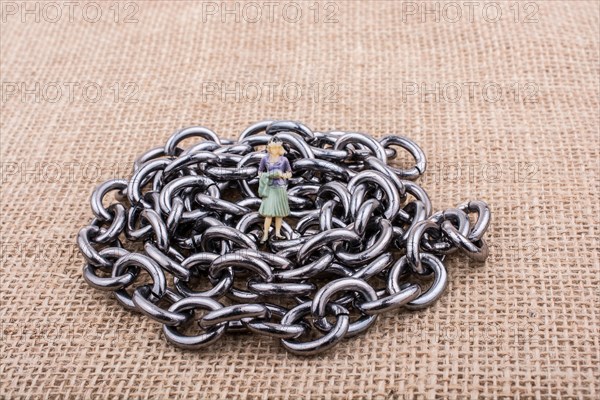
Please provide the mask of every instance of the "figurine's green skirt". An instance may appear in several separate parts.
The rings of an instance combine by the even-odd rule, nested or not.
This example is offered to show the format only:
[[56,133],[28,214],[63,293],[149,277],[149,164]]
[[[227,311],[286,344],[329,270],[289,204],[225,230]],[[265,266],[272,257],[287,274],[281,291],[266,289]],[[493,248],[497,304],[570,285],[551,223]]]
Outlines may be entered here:
[[268,197],[263,199],[262,203],[259,209],[259,213],[263,216],[268,217],[284,217],[289,215],[290,211],[287,194],[287,191],[285,187],[278,187],[270,186],[268,190]]

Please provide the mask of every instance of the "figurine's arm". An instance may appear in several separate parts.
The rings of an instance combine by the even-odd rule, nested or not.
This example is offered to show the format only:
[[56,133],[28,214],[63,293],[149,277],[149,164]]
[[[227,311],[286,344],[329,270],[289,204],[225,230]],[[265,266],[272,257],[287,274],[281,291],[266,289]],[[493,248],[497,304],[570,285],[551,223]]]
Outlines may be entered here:
[[266,169],[266,158],[263,157],[260,162],[259,164],[258,171],[259,176],[260,176],[264,173],[267,172]]
[[283,167],[284,174],[283,172],[282,177],[282,178],[286,179],[290,179],[292,176],[292,172],[291,167],[287,158],[284,158]]
[[267,157],[264,157],[261,161],[259,165],[258,171],[259,177],[265,175],[266,175],[271,179],[276,178],[280,178],[281,174],[279,170],[269,171],[267,169]]

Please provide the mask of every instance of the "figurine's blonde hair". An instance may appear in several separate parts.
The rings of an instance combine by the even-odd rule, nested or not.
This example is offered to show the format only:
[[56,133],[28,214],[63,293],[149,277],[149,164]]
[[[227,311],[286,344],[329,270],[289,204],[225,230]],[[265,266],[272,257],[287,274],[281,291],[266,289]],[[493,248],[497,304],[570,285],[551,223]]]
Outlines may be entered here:
[[270,154],[274,154],[279,156],[283,156],[286,152],[281,142],[269,142],[267,146],[267,150]]

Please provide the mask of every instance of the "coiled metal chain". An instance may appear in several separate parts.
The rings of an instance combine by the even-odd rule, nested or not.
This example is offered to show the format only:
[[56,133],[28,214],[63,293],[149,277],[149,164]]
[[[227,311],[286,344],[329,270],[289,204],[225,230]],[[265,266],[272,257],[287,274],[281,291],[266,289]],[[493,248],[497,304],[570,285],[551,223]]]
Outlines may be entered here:
[[[194,349],[210,345],[227,332],[252,332],[277,338],[286,349],[296,354],[313,354],[326,350],[345,338],[367,331],[381,313],[402,309],[421,309],[434,303],[444,292],[448,278],[442,260],[458,249],[474,260],[485,261],[489,251],[483,236],[490,221],[490,210],[483,201],[472,201],[433,214],[430,200],[425,190],[413,181],[426,171],[426,158],[420,147],[404,136],[387,136],[378,140],[366,134],[351,132],[314,132],[302,124],[290,121],[261,121],[244,130],[237,141],[224,140],[208,128],[192,127],[175,132],[164,145],[147,151],[134,162],[131,179],[112,179],[99,185],[92,193],[91,206],[95,218],[78,233],[77,243],[86,261],[82,276],[93,288],[111,292],[124,308],[142,313],[161,324],[165,338],[177,346]],[[264,219],[257,212],[262,200],[256,196],[258,164],[264,155],[264,147],[274,134],[282,140],[294,172],[287,189],[291,212],[281,228],[286,240],[271,239],[264,245],[259,244]],[[389,160],[402,158],[399,152],[407,152],[415,161],[413,168],[390,167]],[[184,139],[197,138],[198,142],[184,149],[179,146]],[[116,200],[105,206],[112,191]]]

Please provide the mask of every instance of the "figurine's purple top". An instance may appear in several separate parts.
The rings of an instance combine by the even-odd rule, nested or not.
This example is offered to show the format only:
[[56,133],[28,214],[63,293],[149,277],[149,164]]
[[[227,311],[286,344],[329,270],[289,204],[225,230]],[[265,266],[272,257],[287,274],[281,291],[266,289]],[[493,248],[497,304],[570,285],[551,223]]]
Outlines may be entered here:
[[[273,163],[269,161],[269,155],[267,155],[262,158],[258,170],[259,173],[267,172],[273,172],[277,170],[281,171],[283,173],[291,172],[291,168],[289,162],[287,158],[283,156],[279,156],[278,160]],[[274,178],[270,180],[269,186],[285,186],[285,180],[281,178]]]

